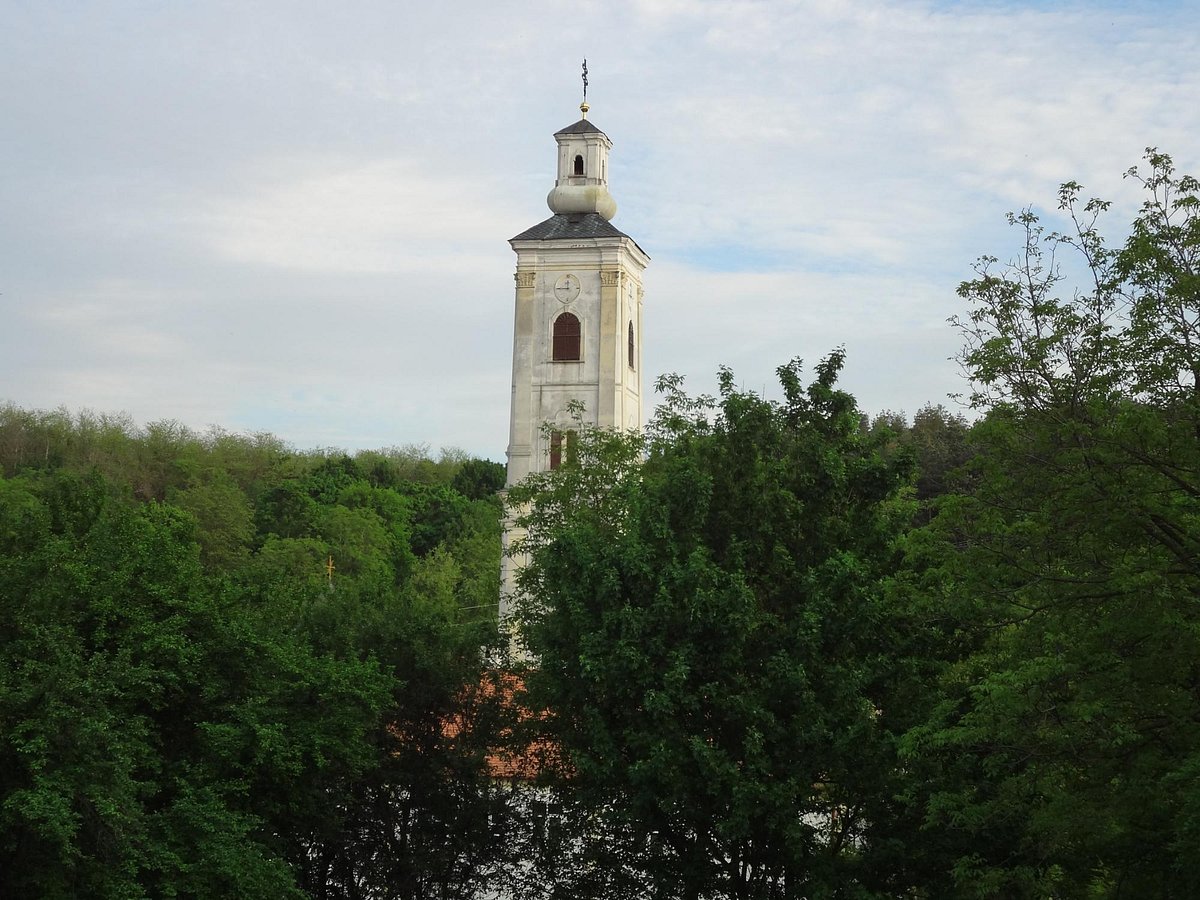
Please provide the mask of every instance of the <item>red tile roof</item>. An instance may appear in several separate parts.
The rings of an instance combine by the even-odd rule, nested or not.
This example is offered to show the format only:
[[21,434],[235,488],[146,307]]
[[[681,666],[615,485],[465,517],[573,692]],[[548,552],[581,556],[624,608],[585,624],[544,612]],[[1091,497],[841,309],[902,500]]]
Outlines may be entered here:
[[[525,701],[525,685],[522,675],[500,670],[491,670],[483,672],[478,685],[466,690],[476,693],[474,698],[466,698],[465,707],[474,707],[476,702],[489,700],[498,697],[502,710],[512,717],[513,725],[504,727],[500,734],[500,746],[490,748],[486,758],[487,773],[492,777],[503,780],[533,781],[545,770],[562,764],[561,753],[557,745],[544,736],[535,736],[514,747],[514,734],[526,730],[535,719],[544,720],[548,714],[544,712],[535,714]],[[442,737],[452,740],[471,727],[464,714],[460,713],[445,720],[442,726]]]

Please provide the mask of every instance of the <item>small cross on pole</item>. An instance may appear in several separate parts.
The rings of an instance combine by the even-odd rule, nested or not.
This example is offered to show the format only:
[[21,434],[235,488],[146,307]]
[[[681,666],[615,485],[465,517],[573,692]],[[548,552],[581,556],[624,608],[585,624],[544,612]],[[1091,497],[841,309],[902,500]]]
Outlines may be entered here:
[[583,94],[583,101],[580,105],[580,109],[582,114],[585,119],[589,108],[587,101],[588,73],[586,57],[583,61],[582,72]]

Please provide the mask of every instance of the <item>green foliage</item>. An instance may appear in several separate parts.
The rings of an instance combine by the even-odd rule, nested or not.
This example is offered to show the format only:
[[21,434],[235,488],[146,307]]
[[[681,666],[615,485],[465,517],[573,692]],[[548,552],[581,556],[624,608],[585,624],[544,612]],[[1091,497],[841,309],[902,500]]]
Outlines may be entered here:
[[[786,400],[778,404],[735,389],[732,374],[722,370],[720,401],[685,396],[676,378],[659,381],[664,400],[646,438],[580,428],[575,460],[509,491],[529,535],[517,549],[530,555],[521,573],[523,633],[538,664],[528,674],[529,693],[566,760],[559,789],[583,829],[565,829],[548,846],[556,897],[602,890],[603,896],[726,897],[891,896],[863,861],[874,824],[863,816],[863,798],[884,789],[892,763],[891,738],[879,726],[876,695],[888,670],[881,621],[883,580],[896,562],[895,541],[912,509],[901,498],[912,468],[907,453],[882,454],[883,441],[861,431],[854,399],[834,386],[843,358],[837,352],[817,366],[817,380],[803,387],[798,361],[778,369]],[[603,861],[603,886],[595,883],[597,861]]]
[[[0,834],[0,881],[6,896],[124,896],[175,891],[197,895],[285,896],[294,892],[288,868],[268,838],[281,825],[271,798],[334,771],[352,772],[364,765],[362,738],[383,707],[384,683],[370,663],[347,662],[333,681],[327,664],[281,634],[270,643],[246,628],[241,599],[203,580],[188,518],[166,505],[133,506],[105,493],[103,481],[56,474],[43,482],[8,483],[22,510],[46,509],[46,514],[25,516],[25,528],[15,536],[23,550],[3,588],[5,620],[0,688]],[[321,691],[340,716],[314,716],[306,699]],[[54,508],[70,507],[71,515],[54,515]]]
[[193,516],[197,524],[196,536],[200,546],[202,563],[213,570],[237,570],[247,563],[254,541],[255,533],[253,508],[248,498],[229,476],[218,475],[205,482],[195,483],[185,489],[173,489],[167,492],[170,503]]
[[463,522],[469,503],[465,497],[447,486],[410,483],[399,488],[412,512],[412,550],[418,556],[425,556],[444,543],[454,540],[462,533]]
[[469,459],[464,462],[455,474],[450,484],[455,491],[471,500],[487,499],[503,489],[506,475],[505,468],[502,464],[487,460]]
[[[1068,234],[1047,233],[1030,210],[1010,219],[1024,235],[1024,248],[1012,264],[998,270],[995,258],[982,259],[978,277],[959,288],[972,310],[957,322],[967,342],[961,360],[973,381],[973,402],[988,415],[976,429],[970,494],[945,503],[934,525],[943,540],[952,601],[960,613],[961,658],[942,673],[942,704],[906,740],[912,767],[928,775],[927,822],[931,842],[943,841],[963,897],[1194,897],[1200,890],[1194,868],[1200,795],[1194,747],[1200,746],[1200,542],[1200,313],[1198,184],[1174,174],[1169,157],[1149,150],[1150,174],[1129,173],[1149,195],[1123,247],[1106,245],[1097,224],[1108,203],[1080,200],[1079,185],[1064,185],[1059,204],[1073,225]],[[1059,254],[1077,254],[1088,284],[1063,292]]]
[[928,509],[932,500],[952,492],[957,487],[962,468],[972,455],[969,424],[961,414],[952,414],[942,405],[927,404],[916,413],[910,426],[903,413],[888,412],[880,413],[864,426],[870,433],[885,436],[889,447],[909,453],[914,457],[917,467],[916,496]]
[[[420,561],[406,590],[381,603],[360,594],[337,606],[312,610],[315,630],[354,623],[353,645],[366,648],[390,676],[393,694],[388,717],[374,737],[375,765],[340,787],[340,810],[302,835],[303,854],[295,861],[303,886],[315,897],[356,897],[368,892],[412,900],[433,896],[473,897],[481,884],[494,883],[509,857],[509,795],[504,786],[488,777],[483,761],[497,731],[495,699],[479,695],[480,649],[494,641],[494,622],[486,621],[464,628],[458,615],[456,562],[446,551],[438,551]],[[448,721],[465,727],[447,732]]]
[[[125,419],[4,409],[0,414],[0,533],[0,743],[0,896],[464,897],[503,870],[514,825],[509,792],[486,777],[485,758],[501,724],[496,698],[478,689],[486,655],[495,642],[500,540],[498,502],[468,499],[450,487],[466,458],[446,452],[437,463],[409,454],[294,453],[269,436],[197,435],[172,422],[137,430]],[[493,464],[481,463],[459,483],[477,486]]]

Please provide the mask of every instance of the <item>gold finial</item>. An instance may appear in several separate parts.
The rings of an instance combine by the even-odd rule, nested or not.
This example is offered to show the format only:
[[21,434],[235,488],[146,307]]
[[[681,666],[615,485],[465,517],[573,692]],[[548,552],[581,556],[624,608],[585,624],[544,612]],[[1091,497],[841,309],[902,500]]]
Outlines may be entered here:
[[588,74],[587,63],[586,58],[583,60],[582,71],[583,99],[580,108],[583,117],[585,120],[589,107],[587,100]]

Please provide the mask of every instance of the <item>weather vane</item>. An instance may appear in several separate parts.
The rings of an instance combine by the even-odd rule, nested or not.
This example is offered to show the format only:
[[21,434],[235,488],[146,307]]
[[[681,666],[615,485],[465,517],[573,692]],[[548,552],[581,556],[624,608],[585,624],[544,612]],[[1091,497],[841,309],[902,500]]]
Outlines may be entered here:
[[588,74],[586,57],[583,61],[582,69],[583,101],[580,106],[581,111],[585,119],[589,108],[587,102]]

